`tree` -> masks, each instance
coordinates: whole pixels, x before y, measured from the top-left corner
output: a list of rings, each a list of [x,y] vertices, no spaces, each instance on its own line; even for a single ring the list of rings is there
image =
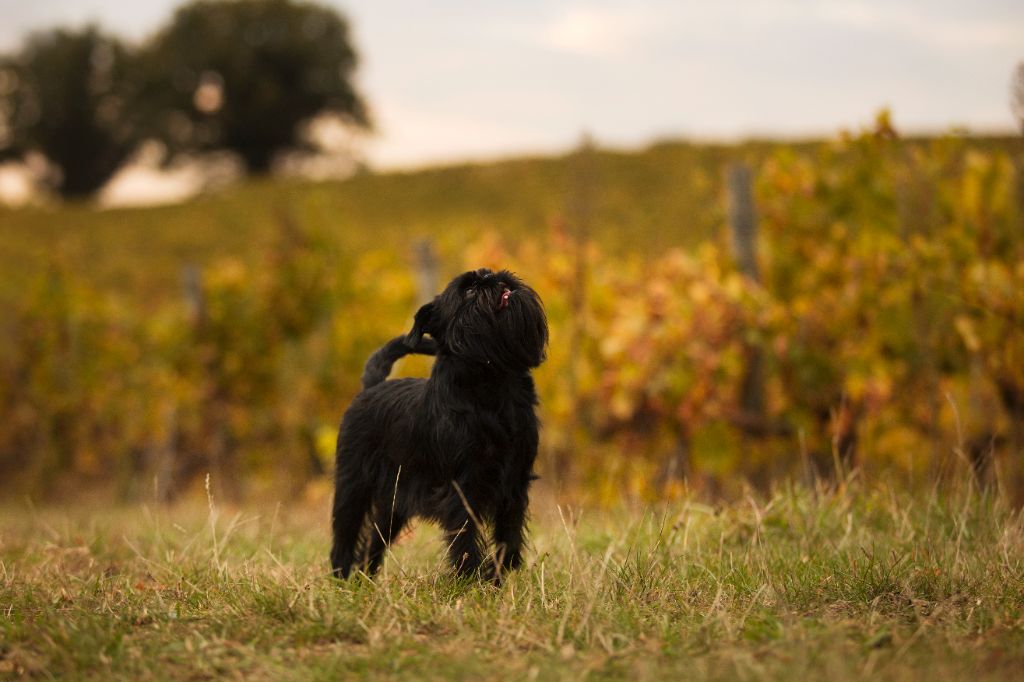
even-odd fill
[[[120,42],[91,26],[80,31],[52,30],[31,35],[18,53],[0,59],[0,159],[18,157],[34,151],[41,153],[61,169],[61,177],[55,189],[64,197],[78,197],[93,193],[109,179],[133,150],[136,139],[133,126],[127,121],[132,67],[130,55]]]
[[[1016,66],[1011,83],[1011,110],[1012,114],[1020,126],[1022,134],[1024,134],[1024,61]]]
[[[323,112],[335,112],[359,128],[370,126],[366,106],[350,80],[359,59],[351,43],[347,21],[331,8],[290,0],[200,0],[178,9],[167,28],[158,33],[143,55],[147,81],[140,102],[152,108],[153,133],[167,144],[170,151],[201,151],[225,148],[239,153],[252,173],[267,172],[277,152],[303,146],[299,124]]]

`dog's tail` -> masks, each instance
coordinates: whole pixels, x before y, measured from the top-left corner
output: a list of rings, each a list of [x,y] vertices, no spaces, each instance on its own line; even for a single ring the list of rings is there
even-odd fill
[[[407,336],[403,335],[391,340],[371,355],[365,365],[361,381],[364,389],[370,388],[386,380],[395,362],[402,357],[411,354],[436,355],[437,350],[436,343],[431,339],[422,337],[413,345],[408,345]]]

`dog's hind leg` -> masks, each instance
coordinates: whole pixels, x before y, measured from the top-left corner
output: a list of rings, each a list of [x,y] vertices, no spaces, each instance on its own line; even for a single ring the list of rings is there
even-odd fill
[[[480,569],[483,557],[480,546],[480,521],[469,501],[465,498],[460,487],[455,484],[459,495],[457,499],[453,499],[452,505],[442,519],[442,524],[448,544],[448,559],[459,576],[470,576],[476,574]]]
[[[446,538],[449,543],[448,548],[449,560],[458,575],[463,576],[470,576],[476,574],[482,564],[482,555],[479,545],[479,534],[470,517],[466,514],[460,522],[446,523]]]
[[[367,572],[372,575],[378,570],[383,560],[384,555],[388,547],[404,528],[410,518],[402,512],[381,508],[374,516],[374,525],[370,530],[370,536],[366,558],[367,562]]]
[[[363,531],[370,505],[370,497],[369,492],[353,486],[348,486],[339,480],[336,489],[332,514],[333,544],[331,554],[332,571],[336,577],[347,578],[357,557],[360,536]]]

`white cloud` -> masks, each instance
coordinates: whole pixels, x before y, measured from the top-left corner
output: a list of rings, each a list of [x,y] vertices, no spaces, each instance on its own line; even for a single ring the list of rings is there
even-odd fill
[[[818,15],[824,20],[834,24],[898,34],[939,48],[957,50],[983,48],[1019,47],[1024,44],[1024,27],[1019,23],[994,20],[986,17],[962,17],[940,16],[927,5],[917,7],[884,3],[848,1],[831,1],[816,5]]]
[[[615,10],[586,7],[574,7],[563,13],[541,29],[541,43],[556,50],[584,56],[620,56],[639,43],[651,27],[647,13],[624,8]]]
[[[546,146],[537,137],[536,132],[507,118],[481,111],[474,112],[455,107],[450,108],[442,106],[433,109],[397,99],[382,98],[377,101],[378,130],[375,136],[363,141],[367,156],[380,168],[399,168],[426,162],[448,162],[471,158],[482,159],[515,154],[525,148]]]

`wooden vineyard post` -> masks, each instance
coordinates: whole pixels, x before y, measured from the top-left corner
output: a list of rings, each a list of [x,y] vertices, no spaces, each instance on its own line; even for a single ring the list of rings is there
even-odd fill
[[[744,164],[736,163],[730,165],[727,171],[728,215],[733,256],[741,273],[756,284],[762,284],[757,258],[757,222],[752,189],[752,170]],[[763,353],[760,347],[748,344],[745,351],[746,367],[742,383],[740,407],[743,424],[764,426],[765,414]]]

